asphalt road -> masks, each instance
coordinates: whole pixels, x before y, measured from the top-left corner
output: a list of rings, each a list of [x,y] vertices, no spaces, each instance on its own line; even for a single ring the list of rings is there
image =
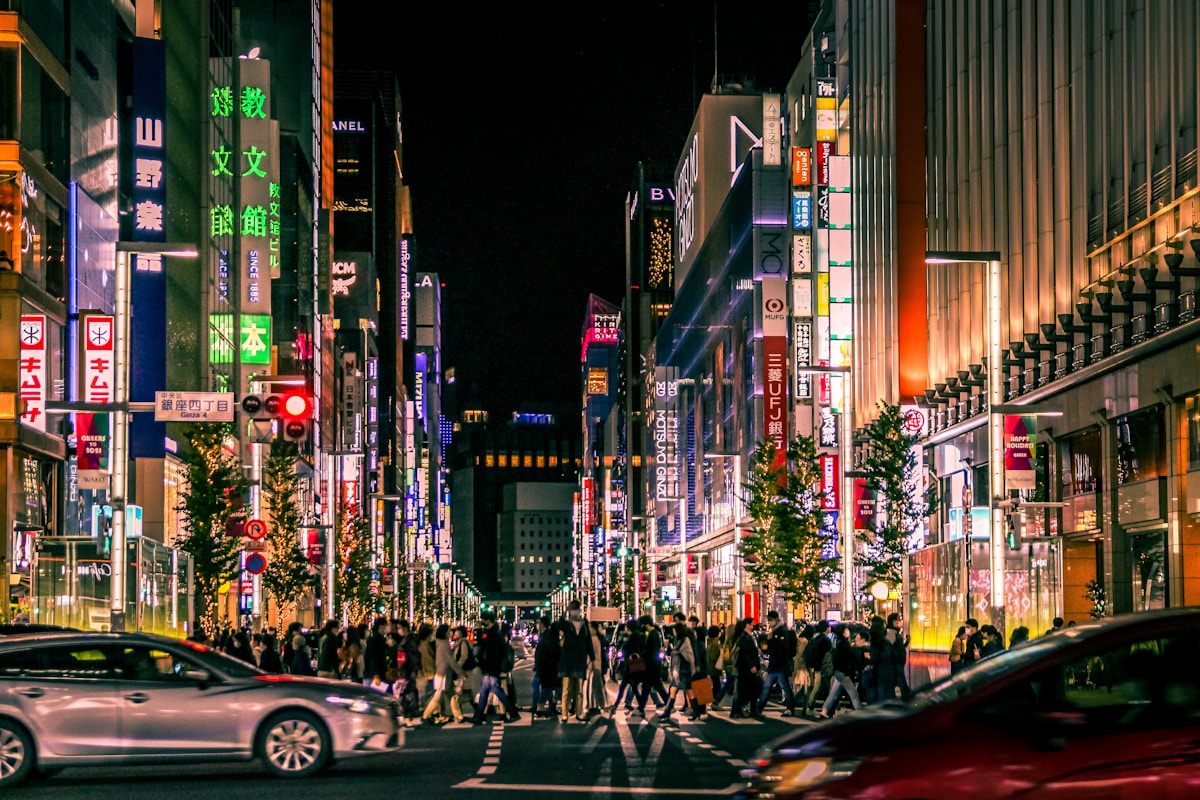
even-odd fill
[[[778,707],[771,707],[763,720],[729,720],[728,709],[711,713],[705,721],[689,722],[677,713],[670,722],[626,716],[621,710],[613,718],[597,717],[587,722],[535,719],[525,710],[517,723],[440,727],[428,725],[405,730],[403,748],[398,752],[344,761],[315,778],[285,782],[270,776],[256,763],[83,770],[72,770],[13,789],[14,798],[119,798],[123,800],[276,797],[298,800],[385,798],[416,792],[418,797],[456,798],[551,798],[651,796],[686,797],[729,796],[738,785],[740,768],[760,745],[812,721],[778,717]],[[527,707],[530,689],[529,659],[521,658],[515,671],[520,701]]]

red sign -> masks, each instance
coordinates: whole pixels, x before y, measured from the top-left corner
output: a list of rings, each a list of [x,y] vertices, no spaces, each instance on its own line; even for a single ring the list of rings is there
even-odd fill
[[[812,168],[812,152],[810,148],[793,147],[792,150],[792,162],[793,168],[792,177],[794,186],[807,186],[811,184]]]
[[[83,322],[85,334],[83,368],[83,393],[87,402],[98,403],[111,403],[114,398],[115,368],[114,317],[105,315],[85,315]]]
[[[826,186],[829,184],[830,172],[830,156],[836,155],[836,143],[831,141],[823,141],[816,144],[816,163],[817,183],[821,186]]]
[[[267,527],[265,522],[260,519],[252,519],[245,522],[244,531],[245,536],[253,540],[261,540],[267,535]]]
[[[341,500],[344,507],[357,507],[359,503],[359,485],[357,480],[350,480],[346,481],[342,481]]]
[[[823,509],[829,511],[839,510],[841,505],[840,500],[840,473],[839,456],[834,454],[824,454],[819,457],[821,491],[825,494],[822,504]]]
[[[590,532],[595,524],[593,479],[589,478],[584,478],[583,483],[582,500],[581,498],[584,530]]]
[[[743,595],[742,601],[741,618],[750,618],[754,623],[758,624],[760,613],[760,598],[757,592],[749,592]]]
[[[19,395],[26,407],[20,418],[22,423],[41,431],[46,432],[45,406],[47,399],[47,352],[46,317],[41,315],[30,315],[20,317],[20,358],[18,363]]]
[[[867,488],[867,482],[865,478],[855,478],[854,483],[854,505],[853,509],[854,519],[854,526],[856,530],[868,530],[874,522],[876,502],[874,492]]]
[[[763,363],[761,376],[764,394],[764,424],[766,436],[774,442],[779,457],[783,458],[787,448],[788,434],[787,390],[787,336],[763,336]]]

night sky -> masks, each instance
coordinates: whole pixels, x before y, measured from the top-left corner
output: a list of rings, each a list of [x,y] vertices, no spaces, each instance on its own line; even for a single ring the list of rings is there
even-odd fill
[[[364,14],[357,4],[339,2],[335,7],[335,66],[393,69],[398,73],[403,105],[405,181],[412,187],[419,270],[439,273],[443,288],[443,366],[456,368],[460,394],[469,388],[482,405],[502,417],[526,401],[578,404],[580,397],[580,337],[589,292],[619,305],[624,293],[624,204],[639,160],[675,165],[701,96],[713,77],[713,8],[707,3],[514,4],[501,15],[454,3],[396,4],[420,12],[387,20]],[[751,77],[757,87],[781,90],[797,64],[808,26],[802,9],[790,20],[761,6],[728,3],[718,11],[720,73],[731,78]]]

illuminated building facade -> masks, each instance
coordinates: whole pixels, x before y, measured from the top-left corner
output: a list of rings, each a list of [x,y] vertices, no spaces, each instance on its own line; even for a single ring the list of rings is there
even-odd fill
[[[1189,3],[1117,7],[1086,3],[1032,6],[1019,16],[997,5],[900,3],[825,4],[806,50],[814,81],[824,73],[837,80],[835,109],[853,147],[852,199],[856,347],[853,356],[857,432],[871,420],[876,400],[911,405],[920,428],[928,479],[938,483],[942,502],[910,558],[906,591],[914,651],[943,651],[964,617],[987,619],[994,605],[985,568],[992,554],[986,534],[993,514],[1003,513],[1010,540],[1003,558],[1005,627],[1041,632],[1055,615],[1082,622],[1097,611],[1096,588],[1104,592],[1108,614],[1200,603],[1200,385],[1195,308],[1200,212],[1197,185],[1197,65],[1194,59],[1153,58],[1155,52],[1190,52],[1196,45],[1197,9]],[[986,427],[990,411],[1033,432],[1022,471],[1007,457],[1005,486],[989,488]],[[983,264],[925,265],[925,251],[998,252],[1001,272],[1000,295],[989,300]],[[993,302],[999,306],[1003,408],[988,409],[986,316]],[[930,668],[940,669],[945,654],[932,654]]]

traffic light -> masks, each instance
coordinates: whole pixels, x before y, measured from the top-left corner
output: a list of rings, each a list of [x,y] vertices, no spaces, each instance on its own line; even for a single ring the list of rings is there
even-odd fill
[[[1021,545],[1017,524],[1017,515],[1014,513],[1010,513],[1005,516],[1006,529],[1005,536],[1007,545],[1010,550],[1019,550]]]
[[[281,414],[283,435],[286,442],[301,442],[307,440],[310,431],[313,412],[313,402],[311,396],[304,392],[295,392],[285,396],[282,401],[280,410]]]

